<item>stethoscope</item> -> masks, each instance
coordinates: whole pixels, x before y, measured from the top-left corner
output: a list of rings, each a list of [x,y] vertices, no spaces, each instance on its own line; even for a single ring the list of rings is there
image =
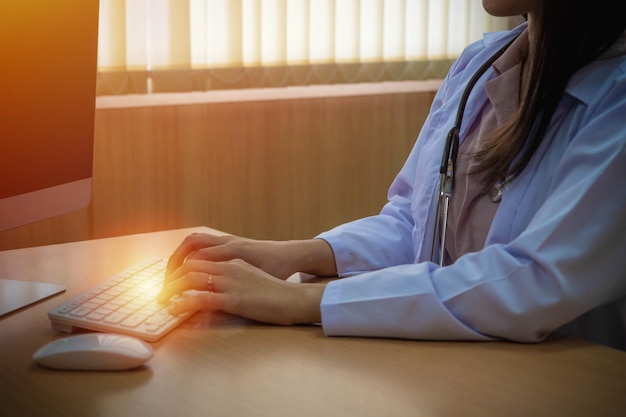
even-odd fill
[[[456,163],[459,145],[459,134],[463,116],[469,96],[473,88],[479,79],[505,51],[517,37],[515,37],[486,61],[481,66],[472,77],[469,81],[462,95],[457,112],[454,125],[448,133],[445,144],[439,171],[439,184],[437,198],[437,203],[435,217],[435,227],[433,235],[431,253],[431,261],[443,266],[445,249],[448,216],[450,200],[454,186],[455,172]],[[496,195],[492,197],[492,201],[501,198],[502,189],[500,187]],[[437,244],[439,240],[439,250],[436,254]]]

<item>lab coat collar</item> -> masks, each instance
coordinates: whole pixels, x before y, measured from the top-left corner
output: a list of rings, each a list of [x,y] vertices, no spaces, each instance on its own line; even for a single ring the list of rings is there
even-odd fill
[[[605,89],[613,87],[605,82],[607,79],[611,79],[610,74],[616,71],[621,72],[622,76],[626,78],[626,50],[623,55],[606,58],[600,58],[584,67],[572,76],[566,88],[565,92],[586,105],[589,105],[597,99],[597,97],[604,95]]]

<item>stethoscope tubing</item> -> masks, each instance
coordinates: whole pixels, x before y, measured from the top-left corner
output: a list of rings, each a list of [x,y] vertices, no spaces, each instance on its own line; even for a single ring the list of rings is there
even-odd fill
[[[443,266],[444,259],[448,216],[450,200],[454,186],[455,171],[459,145],[460,141],[459,136],[464,112],[470,95],[474,87],[478,81],[501,55],[504,53],[517,37],[515,37],[483,63],[479,68],[472,76],[464,90],[460,100],[455,119],[455,123],[448,133],[444,147],[439,172],[439,183],[435,216],[435,225],[432,242],[431,251],[431,261]],[[443,207],[443,217],[439,217],[442,215],[442,205]],[[437,241],[439,245],[437,248]]]

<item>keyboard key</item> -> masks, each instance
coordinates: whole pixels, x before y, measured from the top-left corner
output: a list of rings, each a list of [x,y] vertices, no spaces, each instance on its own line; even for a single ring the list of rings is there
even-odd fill
[[[127,315],[117,312],[113,312],[104,319],[104,322],[108,324],[116,324],[120,323],[128,317]]]
[[[132,327],[130,328],[136,327],[148,318],[148,316],[143,314],[133,314],[121,323],[122,326],[127,327]]]
[[[70,313],[72,316],[81,317],[87,316],[92,310],[88,308],[82,307],[78,307],[71,311]]]
[[[106,316],[105,314],[94,312],[93,312],[86,316],[86,318],[92,320],[99,321],[103,320]]]

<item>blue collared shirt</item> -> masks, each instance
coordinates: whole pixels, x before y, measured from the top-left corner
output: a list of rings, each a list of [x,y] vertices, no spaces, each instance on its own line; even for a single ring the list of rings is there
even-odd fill
[[[467,82],[484,61],[525,28],[525,24],[511,31],[487,34],[484,39],[469,46],[453,65],[436,96],[430,113],[407,161],[389,189],[389,200],[380,214],[343,225],[319,235],[333,247],[339,275],[348,278],[328,283],[321,302],[322,322],[325,334],[448,340],[491,340],[495,338],[527,342],[540,341],[555,330],[626,349],[626,186],[622,182],[626,177],[626,56],[599,59],[580,70],[572,77],[541,144],[526,169],[505,190],[482,250],[461,256],[453,265],[439,267],[429,261],[434,223],[439,164],[447,132],[453,124],[459,100]],[[488,99],[482,86],[496,75],[491,68],[475,86],[467,104],[460,135],[462,140]]]

